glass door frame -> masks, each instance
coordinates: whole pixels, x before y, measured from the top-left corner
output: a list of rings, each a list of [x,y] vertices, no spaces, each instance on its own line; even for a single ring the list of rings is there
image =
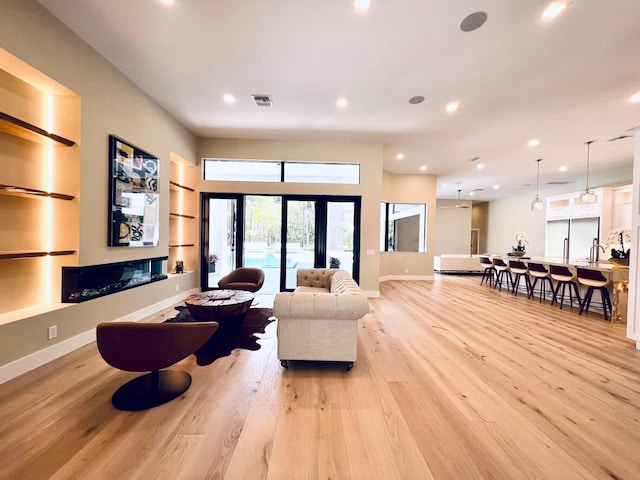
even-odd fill
[[[200,283],[202,291],[214,289],[208,286],[207,255],[209,244],[209,224],[210,220],[209,211],[211,199],[233,199],[237,201],[236,229],[236,267],[243,266],[245,207],[245,197],[251,195],[261,195],[282,198],[281,222],[280,291],[285,291],[286,283],[286,249],[287,201],[291,200],[314,201],[316,206],[315,225],[315,245],[314,268],[327,268],[327,262],[326,240],[327,234],[327,204],[344,202],[354,204],[353,245],[353,263],[351,275],[355,281],[359,283],[361,232],[361,196],[274,194],[223,193],[211,192],[201,192],[200,257]]]

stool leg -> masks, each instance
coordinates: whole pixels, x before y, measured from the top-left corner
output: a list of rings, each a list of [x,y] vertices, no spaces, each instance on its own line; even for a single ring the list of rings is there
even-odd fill
[[[533,283],[531,287],[531,289],[528,296],[529,300],[534,294],[534,290],[538,280],[538,277],[534,277],[534,279]]]
[[[593,293],[593,287],[589,286],[586,293],[579,312],[580,316],[583,312],[588,313],[589,306],[591,301],[591,297]]]
[[[583,305],[582,304],[582,300],[580,296],[579,290],[577,285],[575,282],[571,282],[572,285],[576,295],[576,298],[578,302],[579,306]],[[572,302],[571,305],[573,308]],[[570,292],[571,294],[571,290],[570,288]]]

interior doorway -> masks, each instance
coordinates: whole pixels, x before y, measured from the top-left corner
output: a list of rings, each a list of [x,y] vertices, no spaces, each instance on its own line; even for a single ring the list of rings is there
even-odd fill
[[[470,254],[473,255],[477,255],[479,252],[479,229],[477,228],[473,228],[472,230],[471,228],[470,243]]]

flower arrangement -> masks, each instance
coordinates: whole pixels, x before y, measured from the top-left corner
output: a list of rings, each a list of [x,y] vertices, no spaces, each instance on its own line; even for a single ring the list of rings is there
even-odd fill
[[[528,238],[526,232],[517,231],[514,237],[517,243],[518,244],[512,247],[512,253],[518,255],[518,254],[522,255],[526,252],[526,248],[525,244],[529,244]]]
[[[214,264],[218,263],[219,259],[219,257],[216,253],[208,255],[207,262],[210,264]]]
[[[614,229],[609,235],[607,239],[606,246],[607,248],[613,246],[617,247],[618,245],[621,249],[611,248],[611,257],[619,259],[630,259],[630,249],[625,250],[625,240],[629,245],[631,242],[631,233],[629,229]]]

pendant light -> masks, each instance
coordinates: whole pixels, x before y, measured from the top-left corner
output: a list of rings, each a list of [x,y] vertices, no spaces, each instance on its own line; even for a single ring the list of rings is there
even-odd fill
[[[597,203],[598,199],[594,191],[590,189],[589,184],[589,171],[590,149],[590,145],[595,141],[588,141],[584,143],[587,145],[587,164],[586,181],[586,185],[585,190],[580,193],[579,200],[580,205],[589,205]]]
[[[543,159],[537,159],[537,174],[536,191],[536,195],[534,200],[532,201],[531,206],[532,211],[543,211],[545,207],[545,203],[543,199],[539,195],[539,177],[540,163]]]

